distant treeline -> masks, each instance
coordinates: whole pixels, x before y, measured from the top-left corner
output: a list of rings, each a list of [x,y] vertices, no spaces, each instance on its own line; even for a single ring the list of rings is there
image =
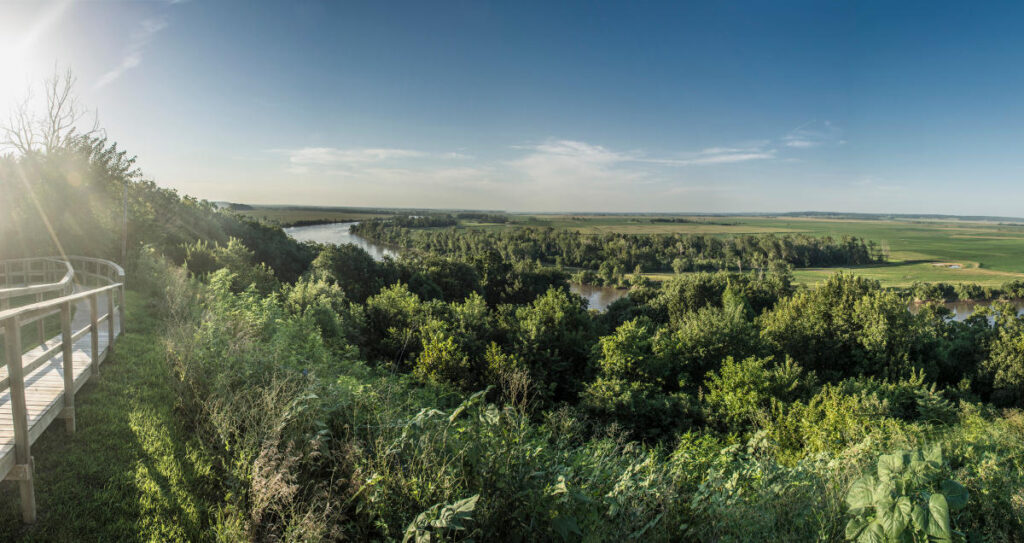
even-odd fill
[[[633,234],[613,233],[590,235],[574,231],[549,228],[521,228],[497,232],[472,229],[417,230],[417,226],[446,226],[448,221],[443,215],[435,218],[382,219],[366,221],[354,226],[352,232],[376,242],[401,249],[460,257],[472,257],[495,249],[508,261],[528,260],[598,270],[600,275],[617,276],[639,269],[644,272],[738,270],[769,267],[775,263],[798,267],[820,267],[862,265],[879,262],[884,258],[881,249],[875,242],[852,236],[837,238],[795,234],[777,235],[772,234],[725,237],[691,234]]]
[[[499,214],[477,213],[458,213],[455,217],[461,220],[471,220],[483,223],[488,223],[503,224],[509,222],[509,219],[507,215]]]
[[[797,217],[816,218],[858,220],[950,220],[984,222],[996,222],[1016,224],[1024,223],[1024,218],[996,216],[968,216],[941,214],[885,214],[863,213],[823,212],[806,211],[808,212],[791,212],[774,215],[778,217]]]
[[[655,217],[648,220],[652,223],[668,223],[693,224],[716,225],[722,226],[723,225],[734,225],[738,223],[734,222],[714,221],[701,218],[677,217]]]
[[[954,284],[946,283],[915,282],[908,290],[913,299],[920,301],[946,301],[969,300],[1024,299],[1024,281],[1018,280],[1006,282],[1000,287],[988,287],[973,283],[958,283]]]
[[[329,224],[334,224],[344,222],[349,222],[351,221],[336,219],[325,219],[308,219],[289,221],[285,224],[282,224],[282,227],[294,227],[315,226]]]
[[[406,228],[430,228],[454,226],[459,222],[451,215],[428,215],[424,216],[402,216],[384,220],[397,227]],[[358,225],[353,226],[358,228]]]

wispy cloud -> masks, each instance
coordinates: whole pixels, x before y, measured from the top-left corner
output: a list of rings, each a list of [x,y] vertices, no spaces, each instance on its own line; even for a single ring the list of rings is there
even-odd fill
[[[651,156],[639,151],[614,151],[603,146],[568,140],[551,140],[543,144],[529,147],[536,152],[524,158],[530,160],[541,158],[548,162],[553,161],[569,164],[610,167],[630,163],[669,166],[693,166],[727,164],[757,160],[772,159],[776,157],[776,151],[765,144],[743,147],[713,147],[694,152],[680,154],[675,157],[661,157]]]
[[[619,209],[644,207],[653,198],[666,198],[660,205],[681,202],[691,206],[695,201],[710,202],[737,194],[740,188],[727,182],[729,165],[754,162],[787,160],[786,152],[796,135],[811,138],[809,127],[801,127],[788,139],[762,140],[724,146],[717,146],[671,154],[656,154],[640,149],[622,149],[580,140],[552,138],[538,142],[510,146],[511,156],[498,159],[481,159],[468,154],[464,148],[443,152],[393,147],[302,147],[269,151],[287,159],[286,171],[344,185],[349,194],[366,194],[368,199],[377,191],[392,193],[402,201],[413,196],[442,207],[478,197],[520,209]]]
[[[799,149],[804,149],[816,147],[824,145],[846,143],[842,138],[842,131],[832,123],[827,121],[810,121],[790,131],[787,135],[783,137],[783,145],[790,148]]]
[[[614,151],[602,146],[574,140],[552,140],[536,145],[516,147],[529,151],[523,156],[505,163],[524,180],[550,187],[555,186],[576,188],[593,187],[604,184],[637,181],[647,176],[646,172],[630,164],[640,160],[639,154]]]
[[[370,148],[305,147],[288,149],[270,149],[269,153],[287,157],[289,172],[301,174],[317,172],[346,177],[368,174],[374,174],[389,171],[397,173],[420,169],[427,172],[423,165],[431,165],[439,171],[443,169],[451,173],[457,171],[446,165],[439,169],[437,163],[445,164],[455,160],[469,160],[470,156],[460,152],[429,152],[411,149],[378,147]]]
[[[345,149],[329,147],[307,147],[280,151],[288,155],[290,164],[302,166],[320,166],[359,165],[399,159],[415,158],[427,156],[424,152],[414,150],[390,148],[363,148]]]
[[[168,27],[166,17],[145,18],[132,33],[120,63],[100,77],[93,87],[98,89],[106,86],[118,79],[125,73],[141,65],[143,58],[143,53],[156,34]]]
[[[767,160],[776,158],[776,150],[761,146],[742,148],[728,148],[718,147],[705,149],[687,157],[676,159],[648,159],[644,161],[661,164],[679,166],[694,166],[728,164],[758,160]]]

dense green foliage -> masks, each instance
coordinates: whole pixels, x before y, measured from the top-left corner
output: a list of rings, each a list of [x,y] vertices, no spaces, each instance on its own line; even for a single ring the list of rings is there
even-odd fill
[[[449,226],[447,217],[401,219],[376,219],[362,222],[351,227],[354,233],[384,245],[433,254],[470,258],[496,250],[505,261],[539,261],[594,270],[595,276],[587,276],[588,282],[619,283],[624,274],[634,270],[687,272],[691,271],[738,270],[790,265],[800,267],[872,264],[882,260],[881,250],[872,242],[851,235],[838,239],[800,235],[742,235],[723,238],[714,236],[690,234],[645,235],[614,233],[590,235],[567,229],[539,228],[521,228],[499,231],[476,229],[423,229],[418,226]]]
[[[281,233],[139,181],[124,168],[111,181],[81,181],[98,195],[95,207],[53,209],[75,250],[110,256],[117,239],[116,192],[127,181],[133,210],[132,286],[147,303],[143,313],[158,322],[134,348],[160,349],[173,376],[174,394],[157,416],[176,418],[161,435],[187,443],[202,470],[167,483],[188,506],[188,528],[224,540],[554,540],[836,541],[878,533],[893,540],[958,537],[1011,542],[1024,532],[1024,321],[1005,305],[958,323],[939,305],[907,312],[908,297],[851,274],[837,274],[814,288],[794,288],[788,266],[769,266],[762,248],[788,240],[817,256],[868,249],[862,241],[839,242],[797,237],[716,238],[584,236],[525,229],[495,236],[449,229],[408,231],[411,240],[445,240],[415,257],[377,262],[356,247],[300,245]],[[657,286],[638,279],[627,296],[600,314],[567,289],[564,273],[536,262],[579,247],[583,258],[645,265],[647,257],[665,265],[660,248],[682,241],[714,245],[691,256],[737,270],[681,274]],[[31,200],[25,191],[4,204],[18,210],[23,234],[4,241],[17,250],[46,238],[33,226]],[[174,517],[158,506],[110,513],[150,527]],[[11,172],[34,165],[43,173],[65,158],[46,155],[6,160]],[[38,174],[38,193],[61,186],[69,177]],[[74,159],[102,171],[103,159],[87,154]],[[73,236],[82,225],[98,228],[99,235]],[[164,445],[154,449],[162,459],[178,454]],[[761,270],[740,274],[738,261]],[[126,491],[118,499],[144,499]]]

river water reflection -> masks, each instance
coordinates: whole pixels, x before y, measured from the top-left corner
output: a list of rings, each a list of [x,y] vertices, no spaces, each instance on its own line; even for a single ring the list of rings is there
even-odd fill
[[[992,301],[957,301],[955,302],[946,302],[942,304],[953,312],[952,319],[958,321],[963,321],[971,315],[978,309],[989,306]],[[1018,314],[1024,313],[1024,300],[1017,299],[1010,301],[1016,309]],[[915,302],[910,304],[909,309],[914,314],[918,313],[925,304],[921,302]]]
[[[298,241],[311,241],[326,244],[354,244],[365,250],[377,261],[382,261],[385,256],[397,257],[397,252],[369,241],[349,232],[351,226],[357,224],[356,222],[341,222],[328,224],[284,228],[285,232]]]
[[[600,311],[605,311],[610,304],[628,294],[628,289],[624,289],[606,286],[597,286],[573,283],[570,286],[570,291],[583,297],[588,301],[588,308]]]

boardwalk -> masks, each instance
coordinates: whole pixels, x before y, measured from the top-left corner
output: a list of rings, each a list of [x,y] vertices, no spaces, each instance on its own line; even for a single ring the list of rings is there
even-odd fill
[[[62,418],[67,433],[75,432],[74,395],[91,377],[97,374],[112,345],[123,331],[123,271],[115,264],[106,261],[76,257],[67,260],[39,259],[3,262],[0,271],[0,302],[9,308],[0,312],[0,321],[5,349],[5,364],[0,370],[0,476],[19,481],[24,521],[35,522],[35,507],[31,446],[53,421]],[[25,329],[33,330],[38,344],[29,349],[21,342]],[[61,324],[59,334],[46,334],[57,321]]]

